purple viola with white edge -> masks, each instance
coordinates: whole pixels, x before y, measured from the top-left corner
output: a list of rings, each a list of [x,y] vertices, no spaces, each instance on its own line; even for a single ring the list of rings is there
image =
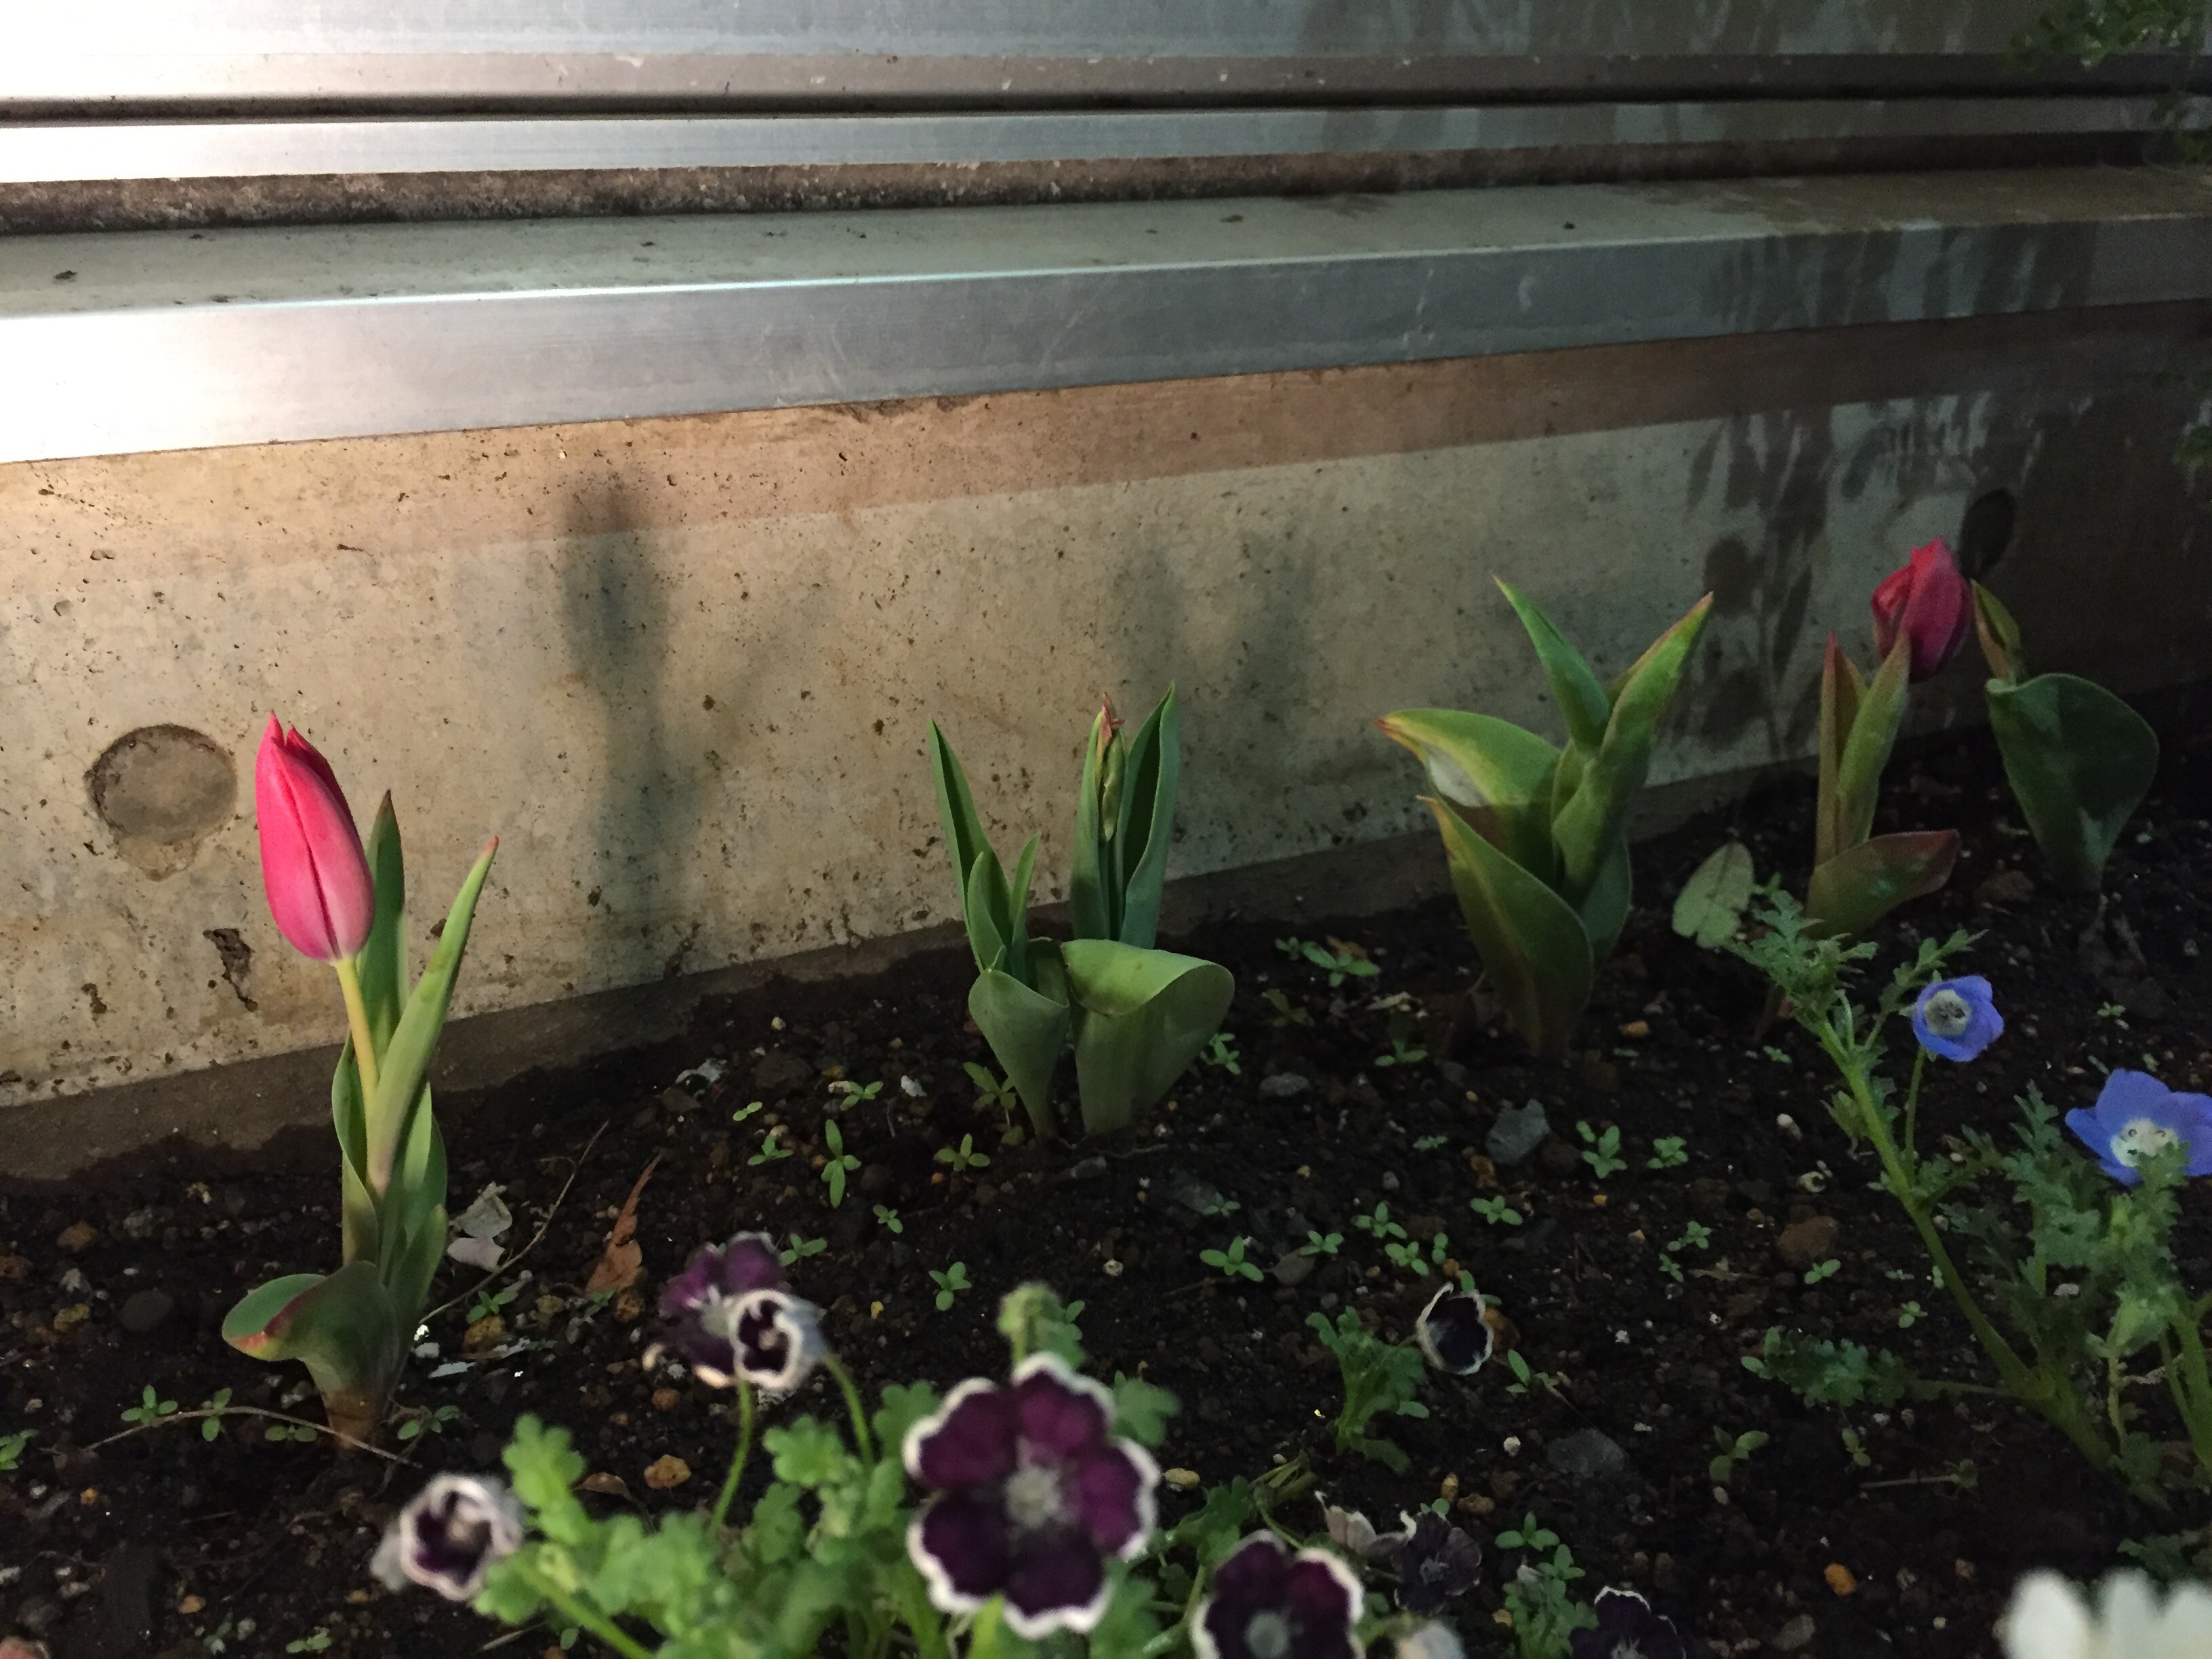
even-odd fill
[[[903,1464],[913,1480],[931,1492],[908,1528],[908,1550],[939,1609],[957,1613],[978,1609],[994,1595],[1004,1595],[1006,1625],[1031,1640],[1060,1628],[1088,1633],[1103,1615],[1111,1594],[1106,1560],[1140,1553],[1153,1530],[1158,1468],[1141,1446],[1110,1435],[1115,1407],[1109,1391],[1047,1352],[1018,1364],[1007,1385],[973,1378],[954,1388],[937,1413],[915,1425],[903,1441]]]
[[[1916,1001],[1911,1017],[1915,1036],[1926,1053],[1960,1062],[1973,1060],[2002,1033],[2005,1023],[1994,1004],[1992,988],[1985,976],[1972,975],[1936,981],[1927,987]]]
[[[659,1309],[666,1325],[665,1346],[681,1358],[711,1387],[728,1388],[738,1381],[744,1369],[735,1340],[742,1302],[758,1294],[788,1291],[780,1253],[768,1234],[738,1234],[725,1245],[703,1247],[663,1291]]]
[[[1570,1659],[1686,1659],[1686,1644],[1671,1620],[1654,1611],[1646,1599],[1638,1592],[1607,1588],[1600,1590],[1592,1606],[1597,1620],[1595,1626],[1577,1631],[1570,1638]]]
[[[2185,1173],[2191,1177],[2212,1174],[2212,1096],[2172,1091],[2148,1073],[2116,1069],[2108,1075],[2095,1106],[2070,1111],[2065,1119],[2068,1127],[2083,1141],[2106,1173],[2123,1186],[2133,1187],[2142,1182],[2138,1165],[2157,1154],[2179,1146],[2185,1152]]]
[[[1400,1580],[1397,1599],[1405,1611],[1421,1615],[1435,1614],[1447,1601],[1468,1593],[1480,1581],[1481,1546],[1468,1534],[1450,1525],[1432,1510],[1424,1510],[1418,1518],[1401,1516],[1410,1527],[1396,1553],[1395,1566]]]
[[[1364,1596],[1358,1580],[1338,1558],[1325,1550],[1306,1549],[1293,1553],[1270,1532],[1250,1535],[1214,1568],[1206,1598],[1200,1602],[1190,1626],[1191,1644],[1199,1659],[1359,1659],[1365,1650],[1356,1634]]]
[[[521,1511],[514,1496],[497,1480],[448,1474],[434,1476],[393,1518],[371,1561],[371,1572],[390,1589],[398,1589],[410,1581],[454,1601],[469,1601],[480,1592],[492,1567],[520,1548],[525,1538]]]
[[[1484,1305],[1478,1292],[1447,1287],[1437,1291],[1417,1318],[1414,1331],[1416,1345],[1433,1366],[1455,1375],[1470,1375],[1480,1370],[1493,1354],[1497,1333],[1485,1316]]]

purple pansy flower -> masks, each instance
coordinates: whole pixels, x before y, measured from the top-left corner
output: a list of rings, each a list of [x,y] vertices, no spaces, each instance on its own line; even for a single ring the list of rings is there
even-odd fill
[[[1432,1365],[1455,1375],[1472,1375],[1491,1358],[1496,1341],[1495,1330],[1484,1316],[1484,1306],[1478,1293],[1446,1287],[1438,1291],[1417,1318],[1414,1333],[1417,1346]]]
[[[1424,1615],[1437,1612],[1446,1601],[1465,1594],[1480,1582],[1482,1552],[1477,1540],[1431,1510],[1424,1510],[1418,1518],[1401,1516],[1409,1522],[1409,1531],[1396,1552],[1395,1567],[1401,1579],[1396,1598],[1406,1611]]]
[[[519,1549],[525,1537],[521,1513],[514,1496],[497,1480],[448,1474],[434,1476],[392,1520],[371,1561],[371,1572],[389,1588],[397,1589],[410,1580],[455,1601],[471,1601],[482,1589],[491,1567]]]
[[[668,1327],[668,1344],[710,1387],[729,1388],[744,1373],[736,1343],[740,1304],[760,1292],[785,1292],[787,1283],[779,1252],[769,1235],[743,1232],[721,1246],[705,1246],[664,1290],[659,1309]]]
[[[908,1550],[939,1609],[955,1613],[977,1609],[994,1595],[1004,1595],[1007,1626],[1030,1640],[1059,1628],[1089,1632],[1103,1615],[1110,1594],[1105,1558],[1130,1558],[1141,1552],[1153,1528],[1158,1467],[1141,1446],[1110,1436],[1114,1408],[1110,1392],[1048,1353],[1023,1361],[1006,1386],[973,1378],[953,1389],[938,1412],[914,1425],[903,1443],[903,1462],[911,1478],[933,1492],[908,1528]]]
[[[1215,1567],[1207,1598],[1200,1603],[1189,1631],[1197,1659],[1358,1659],[1364,1650],[1356,1634],[1363,1599],[1359,1581],[1342,1562],[1325,1550],[1308,1549],[1293,1553],[1270,1532],[1250,1535]]]
[[[2108,1176],[2124,1186],[2134,1187],[2142,1182],[2136,1165],[2159,1152],[2179,1146],[2186,1153],[2185,1173],[2191,1176],[2212,1174],[2212,1097],[2172,1091],[2148,1073],[2116,1069],[2109,1074],[2095,1106],[2069,1112],[2066,1125],[2084,1142]]]
[[[1969,1061],[1978,1057],[2005,1030],[2002,1017],[1995,1007],[1990,981],[1984,976],[1970,975],[1934,981],[1919,994],[1911,1017],[1914,1033],[1922,1048],[1929,1054],[1956,1061]]]
[[[1592,1607],[1598,1619],[1595,1627],[1575,1632],[1570,1638],[1570,1659],[1686,1659],[1686,1644],[1671,1620],[1656,1613],[1644,1596],[1636,1592],[1607,1588],[1600,1590]]]

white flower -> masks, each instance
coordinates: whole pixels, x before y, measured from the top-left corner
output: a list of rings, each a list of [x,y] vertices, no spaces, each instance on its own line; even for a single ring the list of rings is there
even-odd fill
[[[2179,1586],[2160,1607],[2158,1592],[2140,1572],[2117,1572],[2103,1581],[2094,1616],[2074,1586],[2055,1573],[2030,1574],[2018,1586],[2001,1627],[2007,1659],[2198,1659],[2212,1651],[2212,1591],[2196,1584]]]
[[[1465,1650],[1455,1633],[1449,1625],[1432,1621],[1418,1626],[1399,1638],[1394,1650],[1395,1659],[1465,1659]]]

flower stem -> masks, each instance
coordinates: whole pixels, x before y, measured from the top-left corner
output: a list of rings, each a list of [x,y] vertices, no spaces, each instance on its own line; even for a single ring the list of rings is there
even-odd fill
[[[1917,1117],[1919,1096],[1928,1056],[1925,1048],[1917,1048],[1905,1109],[1905,1127],[1902,1147],[1907,1159],[1917,1163]]]
[[[377,1090],[378,1066],[356,958],[340,958],[335,965],[347,1012],[355,1055],[361,1082],[365,1111],[371,1108]]]
[[[625,1659],[654,1659],[651,1650],[644,1647],[603,1615],[582,1605],[534,1565],[518,1558],[509,1562],[509,1570],[517,1572],[551,1606],[574,1624],[590,1632]]]
[[[755,1433],[755,1393],[750,1384],[742,1381],[738,1383],[738,1394],[737,1413],[739,1431],[738,1442],[712,1516],[710,1528],[718,1536],[726,1522],[750,1455]]]
[[[857,1448],[864,1462],[873,1463],[877,1455],[864,1405],[857,1387],[850,1374],[834,1352],[824,1350],[822,1362],[837,1381],[843,1393],[854,1427]]]

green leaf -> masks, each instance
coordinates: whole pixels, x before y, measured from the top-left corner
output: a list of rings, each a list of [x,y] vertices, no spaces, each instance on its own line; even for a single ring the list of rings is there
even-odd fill
[[[1626,838],[1616,837],[1611,854],[1600,867],[1598,875],[1577,911],[1589,945],[1593,970],[1608,958],[1628,916],[1632,900],[1632,869],[1630,852]]]
[[[1179,726],[1176,689],[1171,685],[1127,746],[1113,853],[1120,893],[1118,923],[1111,937],[1135,948],[1152,949],[1155,940],[1179,779]]]
[[[2015,684],[2028,678],[2018,625],[2007,607],[1986,587],[1977,581],[1972,585],[1976,603],[1976,626],[1980,645],[1992,677],[2008,684]]]
[[[1606,690],[1579,652],[1565,639],[1542,611],[1502,579],[1497,584],[1514,609],[1534,646],[1566,723],[1571,742],[1589,753],[1595,753],[1602,743],[1612,709]]]
[[[1882,773],[1889,759],[1905,711],[1911,659],[1910,641],[1902,632],[1877,674],[1867,684],[1838,762],[1834,796],[1838,840],[1832,850],[1839,855],[1865,841],[1871,830]]]
[[[487,847],[469,872],[450,910],[429,962],[408,1000],[383,1060],[374,1097],[367,1103],[370,1188],[381,1194],[387,1188],[394,1159],[406,1145],[415,1111],[428,1109],[423,1080],[447,1017],[467,941],[476,903],[496,851],[496,841]]]
[[[963,916],[971,950],[979,969],[1006,970],[1012,930],[1010,896],[1002,866],[994,849],[987,844],[979,850],[970,867],[963,902]]]
[[[1751,899],[1755,874],[1752,854],[1741,843],[1730,841],[1714,849],[1686,881],[1672,911],[1673,931],[1707,948],[1715,948],[1734,936]]]
[[[406,967],[404,939],[405,891],[402,843],[389,792],[380,801],[364,848],[372,878],[374,900],[372,929],[357,961],[357,968],[372,1042],[380,1060],[399,1021],[406,998]]]
[[[400,1366],[404,1334],[373,1262],[357,1260],[330,1275],[297,1274],[274,1279],[249,1292],[225,1317],[223,1340],[248,1356],[272,1362],[301,1360],[326,1401],[357,1394],[364,1405],[379,1407]]]
[[[1818,729],[1818,796],[1815,832],[1815,866],[1851,845],[1844,828],[1844,803],[1841,794],[1842,757],[1856,721],[1864,687],[1861,672],[1831,632],[1825,647]]]
[[[875,1436],[887,1455],[902,1444],[910,1428],[936,1411],[940,1401],[936,1391],[927,1384],[890,1384],[883,1391],[883,1404],[872,1419]]]
[[[1109,760],[1120,738],[1110,725],[1110,702],[1102,703],[1085,744],[1084,769],[1078,793],[1069,886],[1070,918],[1076,938],[1115,938],[1118,927],[1112,881],[1112,854],[1106,840],[1110,825],[1102,818],[1102,796]]]
[[[1947,882],[1958,853],[1959,837],[1955,830],[1929,832],[1901,832],[1862,841],[1815,868],[1811,876],[1804,913],[1808,930],[1838,938],[1858,938],[1896,906],[1939,890]]]
[[[1207,1488],[1200,1508],[1188,1515],[1173,1528],[1170,1536],[1173,1545],[1193,1549],[1202,1565],[1212,1567],[1241,1544],[1257,1509],[1249,1481],[1237,1476],[1226,1485]]]
[[[1992,679],[1986,687],[1990,720],[2009,782],[2029,826],[2062,884],[2080,891],[2094,891],[2118,836],[2154,781],[2159,756],[2158,738],[2146,720],[2119,697],[2095,683],[2069,674],[2048,673],[2014,686]]]
[[[1420,757],[1431,786],[1474,830],[1548,885],[1557,874],[1557,855],[1550,830],[1553,778],[1560,763],[1560,752],[1542,738],[1506,721],[1482,714],[1442,709],[1406,709],[1376,720],[1379,729]]]
[[[769,1429],[763,1437],[763,1446],[771,1455],[777,1479],[811,1490],[849,1476],[856,1462],[836,1431],[811,1418],[801,1418],[790,1424]]]
[[[928,744],[932,770],[949,852],[954,866],[957,888],[964,904],[972,867],[977,856],[989,846],[963,768],[934,720],[928,726]]]
[[[1205,1047],[1221,1023],[1233,998],[1234,979],[1225,969],[1201,959],[1101,939],[1075,939],[1061,946],[1073,1011],[1077,1072],[1085,1132],[1101,1134],[1126,1127],[1139,1112],[1160,1098]]]
[[[1050,1101],[1052,1078],[1068,1037],[1071,1015],[1059,957],[1048,941],[1040,940],[1031,963],[1042,988],[1031,988],[996,967],[985,968],[969,989],[968,1010],[1024,1102],[1037,1135],[1048,1139],[1056,1132]]]
[[[1164,1440],[1169,1419],[1181,1412],[1176,1395],[1139,1377],[1126,1376],[1117,1371],[1113,1384],[1115,1404],[1114,1432],[1148,1447],[1157,1447]]]
[[[1570,1031],[1589,996],[1595,969],[1590,943],[1581,920],[1560,896],[1472,830],[1443,802],[1426,797],[1443,837],[1453,884],[1479,952],[1517,1030],[1538,1054],[1564,1055]]]
[[[366,1113],[350,1037],[344,1042],[332,1079],[332,1119],[341,1153],[342,1261],[376,1260],[380,1253],[380,1224],[376,1200],[368,1185]]]

